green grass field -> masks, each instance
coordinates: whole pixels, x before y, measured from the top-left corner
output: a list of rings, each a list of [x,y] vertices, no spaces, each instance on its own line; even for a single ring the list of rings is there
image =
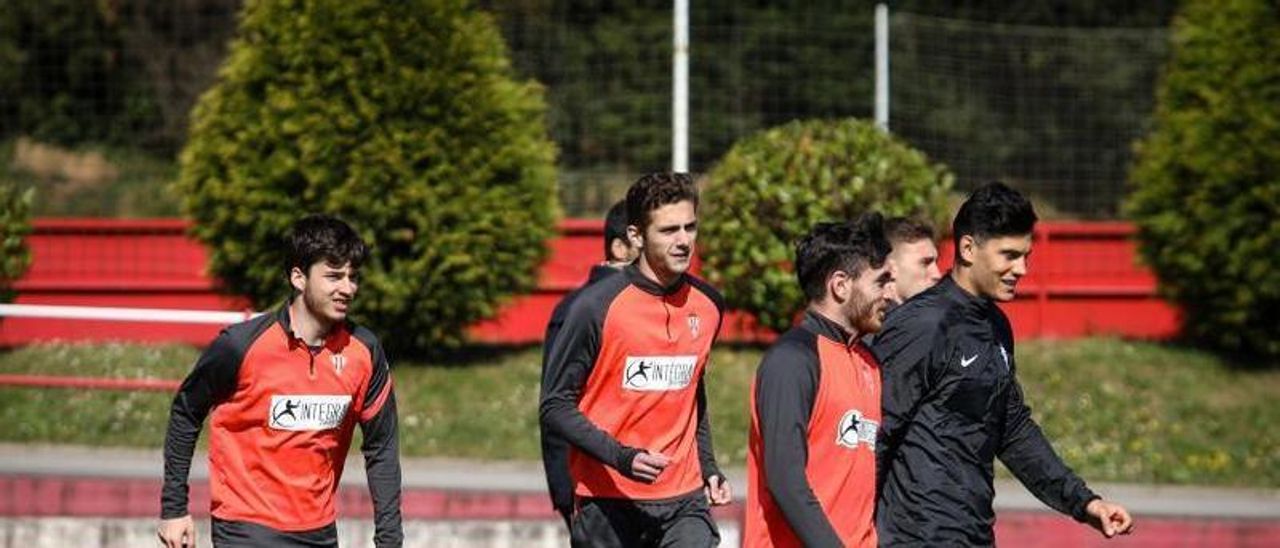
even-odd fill
[[[1247,371],[1229,368],[1214,355],[1172,346],[1106,339],[1063,342],[1028,342],[1018,346],[1019,373],[1035,415],[1068,463],[1090,481],[1268,487],[1280,487],[1280,429],[1273,427],[1280,422],[1280,371]],[[404,455],[528,460],[537,459],[537,393],[539,348],[506,351],[446,366],[398,363],[394,372],[400,405],[402,445]],[[0,441],[158,447],[162,444],[170,396],[162,393],[19,388],[2,388],[0,398]],[[0,353],[0,373],[15,373],[180,379],[198,354],[195,349],[179,346],[158,347],[110,344],[33,346]],[[761,349],[722,348],[714,352],[708,385],[717,452],[723,464],[742,466],[746,462],[747,392]]]

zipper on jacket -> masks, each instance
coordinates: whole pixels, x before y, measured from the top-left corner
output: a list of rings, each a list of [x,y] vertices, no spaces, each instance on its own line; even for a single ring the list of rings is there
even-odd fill
[[[673,338],[670,325],[671,323],[671,314],[670,307],[667,302],[666,297],[660,297],[664,310],[666,314],[666,320],[665,325],[667,338],[669,342],[674,341],[674,336]]]
[[[306,345],[306,349],[308,353],[309,357],[309,378],[314,380],[316,377],[316,373],[315,364],[316,356],[319,354],[320,350],[314,349],[308,345]]]

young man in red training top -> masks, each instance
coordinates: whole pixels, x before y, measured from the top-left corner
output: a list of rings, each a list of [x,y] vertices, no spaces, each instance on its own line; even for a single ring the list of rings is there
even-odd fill
[[[801,323],[784,334],[767,352],[758,369],[751,396],[752,425],[749,433],[748,490],[744,539],[746,547],[850,546],[875,547],[877,540],[874,524],[876,469],[875,441],[880,420],[880,373],[878,364],[860,338],[880,329],[892,277],[886,260],[891,248],[884,234],[881,216],[872,213],[851,222],[818,224],[796,246],[795,271],[809,303]]]
[[[553,376],[541,405],[541,422],[570,443],[570,467],[577,501],[570,534],[574,546],[714,546],[720,539],[708,506],[730,503],[730,487],[716,467],[702,379],[710,349],[719,330],[724,305],[721,296],[703,281],[686,273],[695,252],[698,195],[691,176],[681,173],[656,173],[643,176],[627,191],[628,234],[641,257],[621,273],[586,287],[572,305],[551,350],[547,369]]]
[[[210,414],[209,466],[211,490],[212,538],[214,546],[337,546],[334,497],[356,423],[362,428],[365,465],[375,513],[375,544],[380,548],[402,546],[402,535],[396,404],[387,359],[375,335],[347,320],[348,309],[358,290],[358,272],[368,248],[350,226],[331,216],[311,215],[296,222],[289,237],[286,273],[294,295],[277,311],[226,328],[206,349],[174,398],[164,449],[165,469],[159,539],[168,548],[195,547],[195,527],[188,510],[188,476],[192,454],[204,420]]]

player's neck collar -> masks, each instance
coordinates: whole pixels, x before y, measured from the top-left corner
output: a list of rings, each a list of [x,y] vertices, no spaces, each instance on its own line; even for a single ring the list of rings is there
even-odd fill
[[[852,346],[857,340],[852,332],[837,322],[812,309],[807,309],[802,323],[807,329],[816,334],[846,346]]]
[[[664,287],[656,281],[649,278],[642,273],[639,267],[636,263],[632,263],[624,268],[624,272],[628,277],[629,281],[634,285],[645,292],[658,296],[665,296],[673,294],[680,290],[687,283],[686,274],[682,274],[675,279],[670,285]]]

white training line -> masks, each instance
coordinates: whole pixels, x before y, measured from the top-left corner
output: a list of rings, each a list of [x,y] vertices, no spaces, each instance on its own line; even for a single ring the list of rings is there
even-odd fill
[[[209,324],[226,325],[242,321],[261,314],[261,312],[204,311],[192,310],[71,306],[0,304],[0,316],[34,318],[83,320],[99,320]]]

